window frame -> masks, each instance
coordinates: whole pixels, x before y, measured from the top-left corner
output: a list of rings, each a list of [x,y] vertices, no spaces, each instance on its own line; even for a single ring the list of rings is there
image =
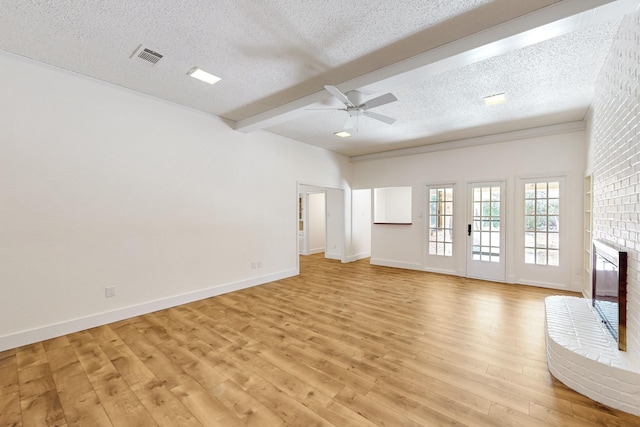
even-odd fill
[[[522,201],[524,205],[523,228],[519,231],[524,233],[523,245],[524,255],[523,262],[528,265],[559,267],[562,247],[560,243],[560,219],[563,215],[560,206],[562,204],[561,191],[564,184],[557,179],[523,179]],[[550,188],[550,184],[558,184],[553,194]],[[549,256],[555,253],[554,257]]]
[[[455,249],[455,221],[457,208],[455,207],[456,189],[455,183],[444,183],[442,184],[427,184],[425,202],[426,230],[425,234],[426,238],[425,250],[427,256],[453,258]],[[437,200],[431,200],[431,191],[443,191],[445,196],[442,200],[439,193]],[[434,203],[437,207],[437,212],[435,216],[432,213],[432,207]],[[436,239],[432,241],[432,231],[435,231]],[[432,253],[432,244],[435,245],[435,253]],[[435,226],[432,226],[432,216],[435,220]],[[449,212],[447,212],[447,205],[451,206]],[[449,190],[451,196],[446,196]]]

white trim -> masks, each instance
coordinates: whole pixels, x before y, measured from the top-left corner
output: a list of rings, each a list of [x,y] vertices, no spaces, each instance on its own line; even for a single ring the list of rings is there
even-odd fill
[[[361,259],[370,258],[371,256],[371,252],[370,252],[359,253],[361,254],[352,255],[347,257],[345,262],[353,262],[357,261]]]
[[[373,265],[384,266],[412,270],[425,271],[422,265],[418,263],[409,263],[390,260],[386,260],[377,258],[371,258],[370,264]]]
[[[422,271],[433,273],[455,276],[459,276],[463,277],[463,275],[457,274],[459,273],[455,270],[447,269],[442,269],[426,267],[422,269],[424,270]]]
[[[520,285],[552,289],[571,291],[570,287],[561,285],[557,283],[540,281],[534,281],[522,280],[524,281],[519,281],[515,284]]]
[[[230,283],[218,285],[209,288],[130,306],[75,319],[18,332],[0,337],[0,351],[6,350],[72,333],[130,318],[165,309],[200,300],[283,279],[297,275],[295,268],[284,271]]]
[[[350,162],[355,162],[391,158],[419,154],[483,145],[537,137],[578,131],[582,131],[586,129],[586,124],[583,120],[565,123],[520,130],[464,139],[436,143],[414,147],[387,151],[383,152],[350,157]]]

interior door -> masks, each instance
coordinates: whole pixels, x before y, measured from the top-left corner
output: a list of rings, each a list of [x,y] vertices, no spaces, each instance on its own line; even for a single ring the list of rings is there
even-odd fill
[[[467,276],[470,277],[500,282],[504,282],[506,277],[504,212],[505,208],[504,200],[505,182],[490,182],[468,183],[469,208],[467,226]]]

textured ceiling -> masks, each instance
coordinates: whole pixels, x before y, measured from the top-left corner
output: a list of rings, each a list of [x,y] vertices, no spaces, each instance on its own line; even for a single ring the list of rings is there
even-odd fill
[[[404,64],[425,53],[469,39],[479,41],[486,32],[523,19],[523,28],[536,20],[541,25],[569,14],[612,2],[605,0],[419,0],[396,2],[385,0],[327,0],[301,3],[293,0],[246,1],[164,0],[145,1],[3,0],[0,4],[0,49],[210,113],[241,123],[263,114],[278,116],[280,109],[290,114],[289,103],[299,102],[294,120],[285,114],[274,122],[265,122],[260,128],[351,156],[582,119],[591,100],[593,84],[620,18],[581,27],[576,31],[486,58],[424,77],[397,80],[378,87],[373,76],[356,88],[374,97],[382,87],[398,96],[399,101],[374,110],[399,119],[391,126],[363,117],[358,122],[358,132],[346,140],[338,140],[331,134],[343,126],[346,113],[337,111],[307,111],[314,104],[339,106],[322,89],[324,84],[340,85]],[[223,78],[217,85],[208,86],[185,75],[195,65]],[[141,45],[165,56],[154,66],[130,55]],[[509,103],[488,109],[481,104],[481,96],[506,91]],[[316,100],[301,102],[315,94]]]
[[[593,91],[593,85],[616,30],[618,21],[605,23],[555,38],[441,74],[392,88],[399,101],[373,110],[398,119],[392,126],[364,117],[359,118],[358,126],[349,139],[330,138],[328,130],[340,130],[344,124],[347,113],[342,111],[307,111],[306,115],[269,128],[273,132],[353,155],[404,148],[413,146],[535,127],[582,120],[591,102]],[[482,97],[503,92],[507,94],[507,103],[489,107],[484,105]]]

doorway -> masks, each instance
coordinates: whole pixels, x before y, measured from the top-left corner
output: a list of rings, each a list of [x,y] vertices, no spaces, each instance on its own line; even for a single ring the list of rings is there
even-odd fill
[[[321,253],[325,252],[326,238],[326,216],[325,191],[320,192],[307,192],[299,194],[299,203],[300,211],[299,216],[300,224],[298,232],[299,234],[299,253],[302,255],[308,255]]]
[[[345,193],[343,189],[317,185],[304,184],[298,183],[297,202],[298,209],[297,234],[297,249],[296,254],[298,270],[299,273],[299,258],[301,251],[303,240],[300,234],[301,230],[301,221],[304,216],[303,210],[305,206],[300,197],[301,194],[308,194],[323,193],[325,202],[324,209],[325,230],[324,231],[324,257],[326,258],[339,260],[345,262],[346,243],[345,230],[346,221],[345,217],[346,213],[345,204]]]

